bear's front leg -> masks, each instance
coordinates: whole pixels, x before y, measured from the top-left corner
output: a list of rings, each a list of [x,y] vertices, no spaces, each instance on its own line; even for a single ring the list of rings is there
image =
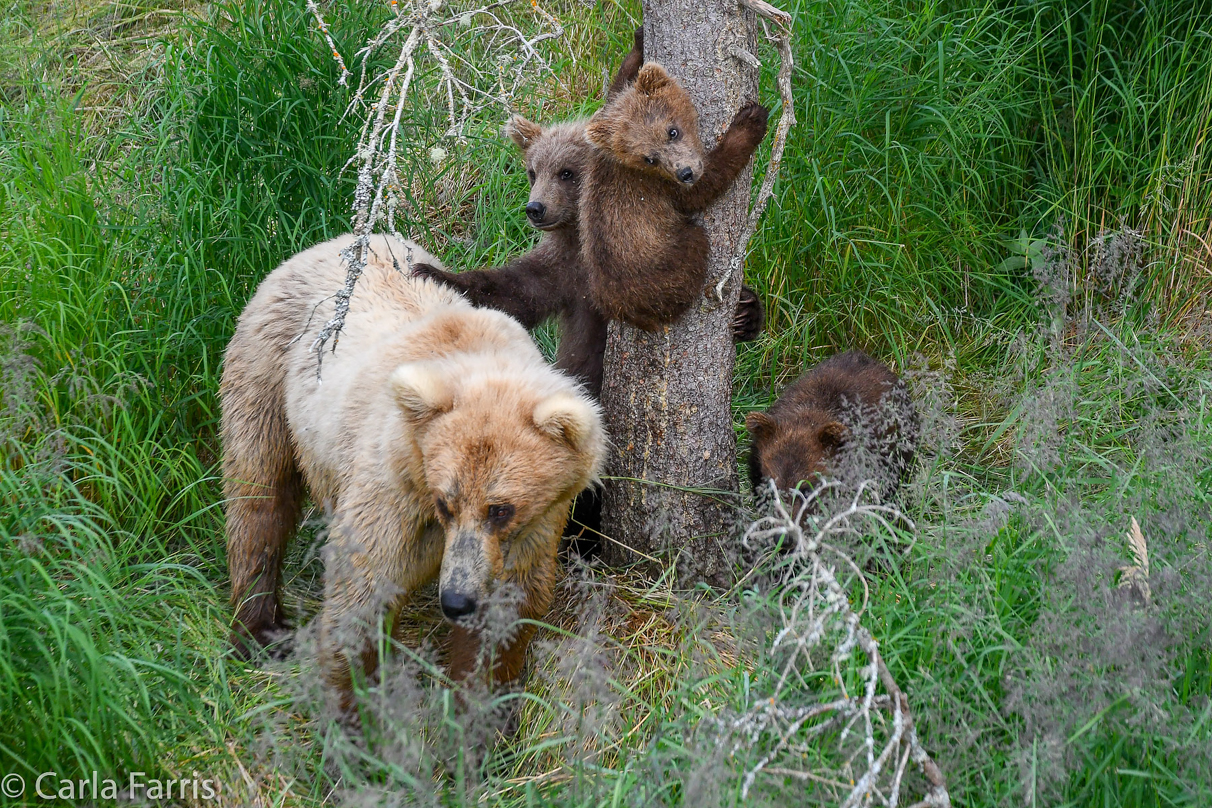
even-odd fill
[[[319,622],[319,667],[330,698],[340,715],[349,716],[354,708],[353,688],[354,677],[369,678],[376,673],[378,661],[378,637],[386,622],[392,623],[409,594],[422,582],[436,576],[442,549],[440,533],[431,527],[427,530],[421,525],[401,533],[401,512],[385,504],[378,507],[367,506],[345,513],[334,522],[330,544],[325,553],[325,599]]]
[[[480,630],[456,624],[452,631],[450,643],[449,675],[453,682],[461,682],[478,669],[485,673],[491,669],[491,683],[498,685],[515,682],[524,670],[525,654],[536,628],[533,622],[518,622],[511,640],[491,649],[484,649]],[[554,547],[559,544],[557,534],[551,555],[540,568],[532,570],[526,580],[514,583],[521,586],[523,597],[518,610],[518,620],[530,621],[539,619],[546,615],[551,603],[554,587],[556,562]]]
[[[679,206],[684,213],[691,214],[702,212],[727,191],[748,163],[757,147],[766,135],[768,122],[769,110],[755,102],[749,102],[736,113],[730,125],[706,158],[703,176],[691,186],[680,191]]]
[[[425,278],[459,291],[473,306],[491,308],[514,317],[527,329],[533,328],[549,317],[560,312],[567,304],[568,279],[564,277],[570,256],[565,251],[541,244],[533,250],[501,267],[453,273],[424,263],[414,264],[411,269],[412,277]]]

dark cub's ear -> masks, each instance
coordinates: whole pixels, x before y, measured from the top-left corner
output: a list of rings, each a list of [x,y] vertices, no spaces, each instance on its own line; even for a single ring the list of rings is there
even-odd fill
[[[504,132],[518,147],[524,153],[535,143],[542,133],[542,127],[519,115],[513,115],[504,127]]]
[[[835,421],[826,424],[820,428],[818,436],[821,443],[824,447],[835,449],[841,446],[844,442],[847,436],[848,431],[845,425],[839,422]]]
[[[659,63],[647,62],[640,70],[637,76],[635,84],[636,89],[643,94],[650,95],[672,83],[673,79]]]
[[[746,417],[746,427],[752,439],[755,443],[767,440],[772,437],[776,429],[777,425],[775,420],[765,412],[751,412]]]
[[[601,149],[609,149],[618,126],[611,116],[606,114],[611,108],[609,104],[593,116],[587,126],[585,132],[587,140],[595,147]]]

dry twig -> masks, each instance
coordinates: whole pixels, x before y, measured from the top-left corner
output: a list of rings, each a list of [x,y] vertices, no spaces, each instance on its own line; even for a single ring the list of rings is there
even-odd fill
[[[780,55],[781,63],[777,80],[782,110],[772,144],[771,157],[756,199],[749,213],[745,226],[727,270],[715,287],[716,298],[721,299],[724,286],[742,267],[748,251],[748,244],[773,193],[774,184],[778,176],[790,128],[796,123],[791,83],[791,78],[794,62],[791,46],[791,15],[762,0],[739,0],[741,5],[762,17],[767,39],[773,42]],[[735,51],[733,56],[755,68],[760,68],[760,63],[755,56],[743,51]],[[775,30],[773,37],[765,20],[773,22]]]
[[[343,287],[335,293],[335,310],[313,342],[319,377],[323,350],[330,341],[335,352],[348,313],[350,298],[368,260],[370,234],[380,228],[399,237],[395,219],[403,203],[400,170],[401,151],[411,145],[404,111],[411,102],[446,108],[448,126],[444,136],[462,140],[468,121],[487,107],[500,105],[506,113],[511,112],[514,95],[539,72],[554,75],[539,48],[544,42],[562,37],[564,28],[535,0],[501,0],[480,5],[447,3],[443,0],[390,0],[394,14],[356,55],[361,61],[358,86],[346,112],[366,115],[354,156],[346,164],[358,167],[353,207],[353,243],[340,254],[348,270]],[[314,0],[307,3],[341,71],[340,83],[345,85],[350,73]],[[393,66],[377,74],[370,69],[372,57],[395,44]],[[537,33],[528,34],[508,12],[512,6],[535,17]],[[418,76],[436,71],[437,83],[422,82],[418,93]],[[476,59],[466,58],[465,52],[476,53]]]
[[[807,494],[795,494],[799,505],[794,516],[774,490],[774,513],[753,523],[745,535],[746,544],[768,546],[780,539],[789,544],[779,591],[783,625],[772,642],[772,652],[783,657],[778,679],[767,697],[753,700],[754,706],[725,725],[725,732],[734,739],[733,754],[744,748],[764,747],[767,753],[747,770],[741,792],[745,798],[760,773],[793,777],[830,787],[843,808],[902,805],[905,772],[911,760],[929,783],[926,793],[913,807],[950,808],[950,799],[942,772],[919,742],[908,700],[885,665],[876,640],[859,621],[867,599],[857,611],[851,608],[849,593],[835,572],[839,563],[847,565],[863,578],[854,561],[826,541],[832,536],[862,532],[863,524],[872,521],[890,530],[893,522],[906,519],[894,506],[864,500],[872,490],[866,482],[840,511],[821,518],[811,514],[827,493],[838,488],[838,483],[826,482]],[[823,673],[811,659],[815,649],[828,648],[830,640],[829,672],[839,694],[824,701],[796,704],[803,696],[808,678]],[[829,731],[836,732],[842,763],[833,771],[808,771],[805,761],[824,751],[820,739]],[[848,693],[845,673],[851,670],[857,650],[867,661],[857,672],[862,684],[860,691]]]

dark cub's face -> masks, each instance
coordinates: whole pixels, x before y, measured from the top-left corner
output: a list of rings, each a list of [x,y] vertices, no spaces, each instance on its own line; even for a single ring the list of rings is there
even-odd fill
[[[794,423],[783,424],[767,413],[749,413],[745,423],[752,439],[750,463],[751,480],[756,493],[772,479],[778,490],[785,494],[795,489],[810,490],[818,483],[820,477],[831,474],[833,462],[842,446],[846,436],[846,427],[826,412],[800,413]]]
[[[519,116],[514,116],[506,127],[507,133],[523,153],[531,192],[525,211],[528,220],[535,228],[546,231],[564,227],[575,227],[578,222],[578,209],[581,184],[588,161],[590,146],[585,138],[583,122],[577,121],[556,125],[546,129]]]

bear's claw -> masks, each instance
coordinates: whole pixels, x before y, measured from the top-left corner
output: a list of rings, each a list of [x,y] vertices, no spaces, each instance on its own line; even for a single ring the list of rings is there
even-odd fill
[[[765,311],[761,301],[756,292],[747,287],[742,287],[732,323],[733,338],[735,342],[746,342],[756,340],[764,328]]]
[[[756,102],[751,101],[745,104],[734,116],[733,125],[744,127],[760,133],[760,137],[764,137],[767,129],[769,114],[769,109]]]
[[[444,280],[444,272],[436,267],[425,263],[416,263],[411,265],[410,274],[412,277],[425,278],[441,282]]]

